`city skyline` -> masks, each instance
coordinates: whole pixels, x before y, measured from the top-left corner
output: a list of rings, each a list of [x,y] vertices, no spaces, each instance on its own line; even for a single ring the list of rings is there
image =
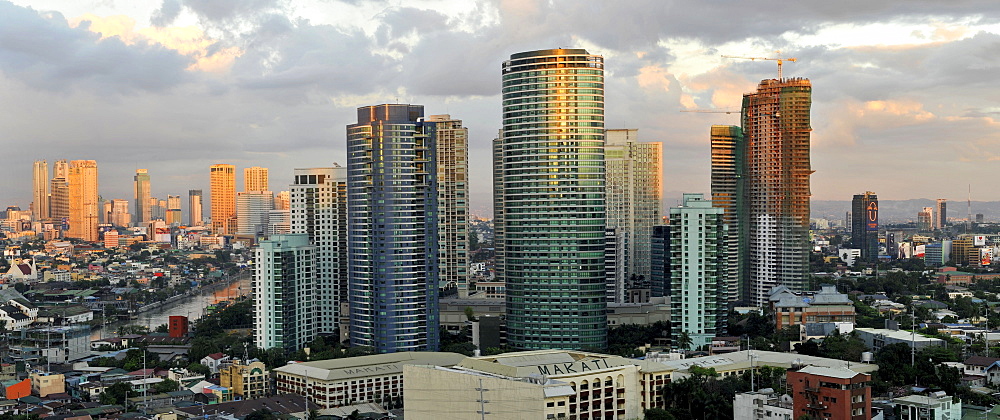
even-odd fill
[[[564,45],[578,46],[609,58],[607,128],[639,128],[641,138],[664,141],[664,197],[679,196],[676,191],[708,192],[708,126],[738,123],[736,115],[680,113],[678,109],[737,109],[742,93],[751,92],[759,80],[775,76],[774,63],[721,59],[719,55],[772,56],[775,49],[800,59],[785,66],[786,76],[808,76],[820,88],[814,102],[814,200],[846,200],[860,187],[880,191],[881,200],[945,197],[960,202],[971,182],[975,200],[1000,199],[981,179],[998,141],[989,100],[993,87],[980,85],[998,59],[980,51],[999,41],[997,21],[983,17],[999,6],[986,1],[953,5],[909,4],[895,7],[799,5],[781,8],[784,19],[761,17],[766,5],[730,5],[723,11],[709,4],[684,10],[633,4],[651,14],[640,19],[629,9],[588,2],[550,5],[532,2],[442,2],[414,4],[297,2],[296,7],[266,2],[259,9],[168,3],[158,1],[97,5],[49,0],[0,4],[0,25],[60,42],[59,48],[33,43],[34,55],[20,53],[22,37],[0,37],[0,96],[18,104],[3,123],[18,165],[5,166],[2,202],[27,208],[32,193],[27,161],[89,158],[102,162],[101,194],[106,198],[129,198],[135,168],[146,168],[155,175],[154,197],[209,187],[202,168],[218,162],[270,168],[274,186],[289,186],[294,168],[320,166],[344,160],[345,138],[339,127],[350,122],[355,107],[373,103],[411,102],[461,116],[470,131],[471,211],[486,216],[491,206],[490,143],[500,125],[496,67],[512,52]],[[92,75],[71,57],[87,49],[122,54],[114,71]],[[723,12],[756,16],[770,25],[741,24],[713,27],[704,20]],[[464,54],[425,59],[427,48],[442,49]],[[360,52],[347,63],[333,59]],[[366,68],[395,69],[371,75]],[[262,41],[248,47],[251,35]]]

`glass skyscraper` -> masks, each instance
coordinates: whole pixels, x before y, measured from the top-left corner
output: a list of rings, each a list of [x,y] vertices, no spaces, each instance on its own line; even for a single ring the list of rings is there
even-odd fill
[[[552,49],[513,54],[502,66],[503,128],[495,147],[495,186],[499,204],[495,210],[499,272],[506,284],[508,344],[515,349],[602,349],[606,347],[607,324],[605,286],[605,266],[604,67],[603,58],[581,49]]]

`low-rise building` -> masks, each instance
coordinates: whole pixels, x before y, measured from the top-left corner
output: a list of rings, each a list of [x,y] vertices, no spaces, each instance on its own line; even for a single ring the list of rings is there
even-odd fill
[[[903,343],[918,349],[931,346],[944,346],[945,342],[939,338],[929,337],[907,331],[867,328],[856,328],[855,331],[859,337],[865,342],[866,346],[874,352],[881,350],[884,346],[897,343]]]
[[[775,326],[776,330],[780,330],[788,326],[821,323],[838,323],[847,322],[854,324],[856,315],[854,305],[847,295],[838,292],[835,286],[824,284],[819,291],[811,293],[797,293],[784,286],[777,286],[769,292],[769,303],[774,314]]]
[[[233,395],[239,399],[252,399],[264,397],[268,394],[269,380],[269,372],[263,362],[253,359],[245,362],[235,359],[229,363],[223,364],[220,370],[220,385],[232,390]]]
[[[792,394],[795,418],[805,417],[819,419],[825,418],[849,420],[871,420],[871,390],[870,385],[871,375],[860,373],[850,369],[808,366],[798,369],[790,369],[786,374],[788,386]]]
[[[791,396],[787,395],[779,395],[768,389],[755,392],[736,393],[733,406],[734,420],[794,420],[793,413],[793,400]]]
[[[226,355],[222,353],[214,353],[206,356],[201,359],[200,363],[208,367],[213,375],[219,373],[219,370],[222,364],[227,362],[231,359],[230,356]]]
[[[894,398],[893,401],[897,406],[900,420],[958,420],[962,418],[962,402],[954,399],[941,391],[934,392],[929,395],[911,395],[902,397]]]
[[[60,394],[66,392],[65,381],[65,376],[61,374],[57,374],[45,372],[33,372],[28,376],[31,380],[31,393],[40,397],[45,397],[51,394]]]

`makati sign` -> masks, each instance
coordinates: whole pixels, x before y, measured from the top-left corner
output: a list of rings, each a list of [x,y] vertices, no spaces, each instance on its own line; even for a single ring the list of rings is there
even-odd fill
[[[596,360],[583,361],[564,363],[560,363],[536,366],[540,374],[547,375],[564,375],[577,374],[616,367],[624,365],[620,363],[608,363],[608,359],[594,359]]]

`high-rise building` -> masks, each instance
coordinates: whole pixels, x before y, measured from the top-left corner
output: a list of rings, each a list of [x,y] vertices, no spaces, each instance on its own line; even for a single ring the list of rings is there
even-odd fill
[[[430,153],[437,171],[435,176],[437,191],[438,243],[439,247],[438,260],[439,282],[443,284],[455,284],[460,298],[468,297],[469,291],[468,277],[469,225],[468,148],[468,129],[464,127],[461,120],[454,119],[449,115],[432,115],[424,119],[424,134],[434,139],[434,149]]]
[[[50,183],[50,218],[55,219],[56,222],[67,224],[69,216],[69,193],[68,184],[69,166],[66,160],[59,160],[54,163],[53,170],[53,177]]]
[[[723,330],[727,307],[728,289],[727,284],[728,244],[727,240],[728,228],[724,221],[724,209],[712,206],[711,201],[704,200],[702,194],[683,194],[682,206],[669,209],[670,227],[670,288],[668,293],[671,304],[671,338],[676,348],[681,333],[687,333],[691,340],[691,344],[695,349],[708,344]]]
[[[129,201],[124,199],[112,199],[111,204],[110,223],[115,226],[124,227],[130,226],[132,222],[131,214],[129,212]]]
[[[162,200],[154,197],[150,197],[148,201],[149,205],[149,213],[150,221],[154,220],[158,220],[165,221],[166,217],[166,211],[167,205],[166,200]],[[145,226],[145,223],[141,224]]]
[[[604,79],[604,58],[581,49],[550,49],[513,54],[502,66],[503,128],[494,153],[496,195],[501,205],[494,208],[501,257],[497,263],[506,288],[507,334],[509,346],[516,349],[604,349],[607,343],[607,310],[605,260]]]
[[[932,229],[933,224],[932,220],[933,212],[933,207],[924,207],[917,215],[917,229],[920,231],[928,231]]]
[[[255,167],[244,168],[244,191],[270,191],[269,187],[268,168],[253,166]]]
[[[313,340],[316,332],[315,299],[315,247],[309,244],[308,236],[304,234],[274,235],[259,243],[255,251],[254,280],[253,288],[254,300],[254,331],[255,345],[260,349],[280,348],[289,353],[300,349]]]
[[[147,169],[137,169],[134,178],[134,187],[135,207],[136,225],[141,226],[156,218],[152,214],[152,208],[150,184],[150,178]]]
[[[746,143],[746,165],[744,177],[744,210],[747,236],[746,261],[749,303],[758,306],[765,304],[768,291],[775,286],[784,285],[794,290],[802,290],[808,273],[810,245],[809,230],[810,202],[810,176],[812,172],[810,161],[810,131],[811,85],[808,79],[798,78],[770,79],[761,81],[756,92],[744,95],[742,109],[742,125]]]
[[[606,205],[607,227],[616,229],[623,238],[623,254],[616,260],[624,265],[624,278],[646,281],[650,280],[650,260],[652,228],[660,222],[661,212],[662,144],[658,142],[638,142],[638,129],[610,129],[605,131]]]
[[[671,282],[670,235],[671,225],[654,225],[652,236],[650,289],[650,295],[653,297],[669,297]]]
[[[90,242],[97,242],[99,237],[98,226],[98,168],[95,160],[75,160],[70,162],[68,178],[69,190],[69,230],[68,237],[81,239]]]
[[[203,222],[203,195],[202,190],[198,189],[199,190],[189,190],[189,226],[201,226]]]
[[[34,161],[33,168],[33,191],[32,214],[33,220],[40,220],[49,218],[49,207],[48,186],[49,182],[48,171],[48,166],[45,160]]]
[[[276,194],[275,199],[275,210],[290,210],[290,191],[281,191]]]
[[[852,205],[852,235],[851,239],[852,247],[861,250],[861,257],[869,262],[873,262],[877,260],[879,253],[879,249],[878,232],[879,228],[878,219],[878,199],[875,193],[869,191],[862,194],[857,194],[853,196]]]
[[[231,218],[235,217],[236,208],[235,203],[236,196],[235,185],[235,166],[227,164],[215,164],[210,167],[210,182],[212,231],[216,233],[225,235],[232,234],[235,230],[237,226],[229,226]]]
[[[723,219],[729,230],[728,241],[728,271],[727,296],[728,302],[749,301],[749,288],[743,250],[747,249],[746,223],[740,223],[739,215],[746,210],[743,206],[744,178],[746,151],[746,143],[740,127],[728,125],[712,125],[711,130],[711,190],[713,206],[723,209]]]
[[[358,108],[358,123],[347,126],[348,162],[348,208],[350,340],[352,345],[372,346],[379,353],[403,351],[434,351],[439,347],[438,291],[438,243],[437,190],[434,136],[425,134],[422,105],[387,104]]]
[[[937,199],[935,205],[933,215],[931,228],[935,230],[943,229],[948,224],[947,219],[947,206],[946,199]]]
[[[167,195],[166,219],[165,220],[168,225],[176,226],[182,224],[181,207],[181,197],[178,195]]]
[[[348,234],[347,211],[347,168],[338,166],[327,168],[294,169],[294,182],[290,187],[290,229],[292,233],[308,235],[310,241],[316,248],[316,264],[315,269],[317,310],[317,329],[320,334],[332,334],[337,330],[341,304],[348,301]]]
[[[269,214],[273,209],[273,195],[271,191],[246,191],[237,193],[236,201],[237,215],[237,228],[235,233],[241,235],[254,235],[267,233],[268,229],[268,220]]]

